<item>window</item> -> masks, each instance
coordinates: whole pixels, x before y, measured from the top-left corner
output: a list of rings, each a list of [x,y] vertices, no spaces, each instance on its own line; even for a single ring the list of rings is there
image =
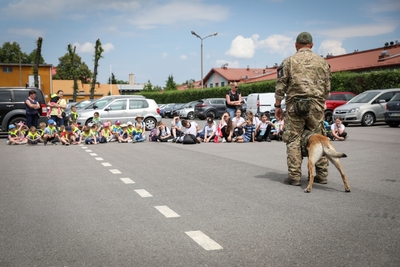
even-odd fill
[[[12,73],[13,72],[13,68],[9,66],[3,66],[3,72],[6,73]]]
[[[221,82],[221,87],[224,87],[225,86],[225,82]]]
[[[210,88],[214,87],[213,86],[213,83],[210,83]]]
[[[14,90],[14,101],[17,102],[26,102],[24,101],[28,98],[29,94],[29,91],[25,90]]]
[[[110,104],[108,107],[110,110],[126,110],[126,100],[124,99],[122,100],[117,100]]]
[[[379,102],[381,100],[385,100],[385,102],[388,102],[393,96],[396,92],[387,92],[385,93],[384,93],[377,98],[376,102]]]
[[[131,99],[129,101],[129,109],[139,109],[148,108],[149,105],[148,105],[147,101],[143,100],[139,100]]]
[[[349,94],[345,94],[346,101],[347,101],[351,100],[354,96],[355,95]]]
[[[218,87],[218,83],[215,83],[215,87]]]
[[[11,92],[9,91],[0,91],[0,102],[11,102],[12,98],[11,100]]]

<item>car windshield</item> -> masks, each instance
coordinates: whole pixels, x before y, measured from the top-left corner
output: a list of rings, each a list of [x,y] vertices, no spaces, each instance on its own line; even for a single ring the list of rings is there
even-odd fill
[[[76,104],[75,103],[75,107],[78,109],[85,107],[87,105],[93,101],[90,100],[85,100],[80,102]]]
[[[356,96],[349,101],[347,102],[350,103],[367,103],[369,102],[379,94],[381,92],[365,92]]]
[[[390,100],[391,101],[400,101],[400,93],[398,93],[394,95]]]

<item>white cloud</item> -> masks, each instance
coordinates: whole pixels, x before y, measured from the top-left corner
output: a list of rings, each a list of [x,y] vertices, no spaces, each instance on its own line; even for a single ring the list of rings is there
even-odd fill
[[[277,53],[283,56],[287,56],[294,53],[295,51],[295,47],[294,45],[295,41],[293,38],[281,35],[272,35],[268,37],[265,39],[258,41],[259,35],[256,34],[252,37],[255,41],[256,45],[256,49],[261,49],[267,51],[272,54]]]
[[[181,55],[180,58],[182,60],[186,60],[187,58],[187,56],[185,55]]]
[[[134,16],[130,15],[128,19],[130,23],[143,29],[155,28],[158,25],[168,25],[180,23],[209,21],[216,22],[225,20],[229,15],[229,9],[224,6],[208,3],[206,4],[199,1],[173,1],[164,5],[157,4],[153,6],[149,6],[140,10],[140,15],[139,13]]]
[[[232,61],[221,59],[217,60],[216,61],[216,67],[219,68],[223,65],[227,63],[228,64],[228,68],[239,68],[239,63],[236,59],[236,61]]]
[[[320,55],[324,55],[324,56],[330,53],[333,55],[339,55],[346,54],[346,50],[342,47],[342,42],[337,40],[324,40],[321,44],[318,50],[318,52]]]
[[[102,44],[102,47],[104,51],[104,53],[111,52],[109,51],[114,50],[114,45],[110,43],[105,43],[107,44]]]
[[[367,7],[367,11],[368,11],[374,14],[376,13],[395,12],[400,10],[400,2],[397,0],[385,0],[383,1],[377,1],[373,3],[369,6]]]
[[[163,52],[162,54],[162,58],[167,58],[168,54],[169,53]]]
[[[237,58],[251,58],[254,56],[255,52],[255,45],[253,39],[249,38],[245,38],[241,35],[239,35],[231,42],[231,46],[230,49],[224,54]]]
[[[325,29],[321,31],[317,31],[316,33],[330,38],[341,39],[359,37],[377,36],[380,35],[390,33],[396,30],[398,23],[394,21],[390,21],[390,22],[378,24],[377,23],[373,24],[369,24],[352,26],[348,26],[340,28],[330,29]]]
[[[90,54],[94,53],[95,44],[89,42],[85,42],[85,43],[81,45],[80,43],[76,42],[72,45],[76,47],[76,52],[79,53],[90,53]],[[114,50],[114,48],[113,44],[109,43],[105,43],[107,44],[102,44],[102,47],[104,51],[104,53],[111,52],[109,51]]]

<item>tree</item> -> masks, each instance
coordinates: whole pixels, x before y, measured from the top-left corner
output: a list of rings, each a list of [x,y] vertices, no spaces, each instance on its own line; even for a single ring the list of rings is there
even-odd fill
[[[162,87],[161,87],[157,85],[153,87],[153,91],[162,91]]]
[[[76,102],[77,95],[78,93],[78,89],[77,78],[76,69],[74,68],[72,68],[71,71],[73,79],[73,102]],[[72,66],[76,65],[74,64],[74,60],[75,50],[76,49],[75,45],[73,51],[72,48],[71,44],[68,44],[68,55],[70,56],[71,64]]]
[[[97,69],[99,65],[98,62],[101,57],[102,59],[102,52],[104,51],[101,45],[100,39],[97,39],[96,41],[94,59],[94,67],[92,84],[90,94],[90,99],[94,99],[94,93],[97,76]]]
[[[41,52],[42,42],[43,40],[40,36],[37,41],[36,57],[34,63],[34,71],[33,69],[34,77],[34,83],[36,88],[39,88],[39,78],[38,72],[41,56]]]
[[[26,53],[22,52],[19,44],[15,42],[11,43],[9,42],[5,42],[0,49],[0,62],[3,63],[19,63],[26,64],[35,62],[33,61],[29,61],[28,56]]]
[[[114,73],[111,73],[111,83],[114,84],[129,84],[129,82],[121,80],[116,79]],[[108,84],[110,84],[110,77],[108,80]]]
[[[165,90],[168,91],[173,90],[177,90],[177,84],[175,83],[172,75],[170,75],[169,74],[168,79],[166,82],[166,86]]]
[[[27,57],[28,63],[34,64],[36,59],[36,53],[37,49],[34,49]],[[46,63],[43,57],[41,56],[43,55],[40,55],[39,64],[46,64]]]
[[[142,91],[147,92],[152,92],[153,90],[153,86],[150,81],[150,80],[147,81],[149,82],[145,84]]]
[[[81,80],[82,83],[90,83],[92,76],[92,74],[85,62],[82,62],[82,60],[80,56],[74,53],[73,57],[74,65],[74,69],[72,67],[71,57],[68,52],[65,55],[59,58],[59,63],[56,68],[57,68],[57,72],[53,77],[54,80],[72,80],[74,76],[73,70],[74,70],[77,78],[77,79]]]

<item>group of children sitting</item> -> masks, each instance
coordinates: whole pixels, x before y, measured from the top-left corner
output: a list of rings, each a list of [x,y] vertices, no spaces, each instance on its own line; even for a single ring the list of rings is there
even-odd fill
[[[16,125],[9,125],[9,129],[7,143],[9,145],[18,145],[22,144],[35,145],[42,143],[46,146],[49,142],[54,145],[60,143],[67,146],[81,144],[94,144],[111,142],[128,143],[134,143],[146,141],[145,130],[145,124],[141,115],[137,116],[135,123],[129,122],[126,124],[121,124],[121,121],[117,120],[114,125],[109,121],[102,123],[97,111],[91,123],[81,128],[75,123],[71,123],[70,125],[57,127],[54,120],[49,119],[47,123],[41,122],[37,130],[35,126],[27,127],[22,121]]]
[[[270,142],[273,140],[282,141],[282,136],[284,123],[284,119],[277,119],[269,120],[269,116],[265,113],[261,115],[261,118],[249,111],[246,114],[246,119],[242,118],[241,110],[237,109],[235,118],[230,118],[229,112],[225,112],[222,116],[221,120],[218,124],[210,114],[206,119],[206,124],[201,130],[196,122],[185,120],[180,120],[179,115],[175,113],[169,129],[166,124],[159,122],[156,128],[150,133],[150,141],[184,143],[185,135],[190,135],[197,140],[197,143],[204,142],[206,143],[211,142],[235,142],[242,143],[246,142],[265,141]]]

